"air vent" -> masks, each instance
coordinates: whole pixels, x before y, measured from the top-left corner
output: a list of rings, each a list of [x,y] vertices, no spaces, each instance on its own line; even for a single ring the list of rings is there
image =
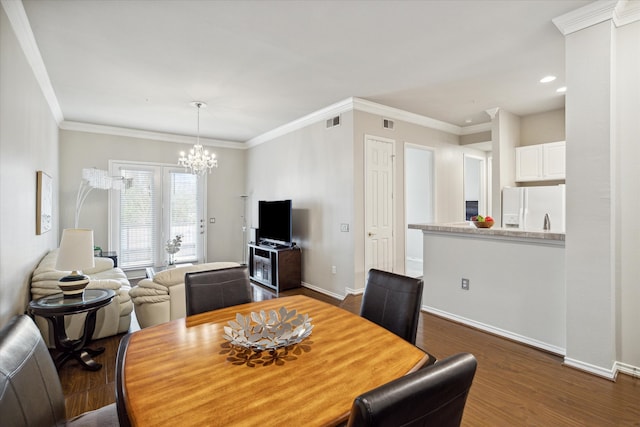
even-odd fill
[[[327,120],[326,123],[326,128],[330,128],[341,125],[340,124],[340,115],[336,116]]]
[[[394,122],[391,120],[387,119],[383,119],[383,128],[393,130],[394,128]]]

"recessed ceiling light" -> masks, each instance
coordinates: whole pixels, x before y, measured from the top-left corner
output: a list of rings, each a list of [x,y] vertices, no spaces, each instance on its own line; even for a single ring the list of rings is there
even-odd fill
[[[568,87],[564,86],[559,88],[555,91],[559,93],[565,93],[567,89],[567,88]]]
[[[539,81],[542,83],[548,83],[554,81],[556,78],[556,76],[549,75],[544,77]]]
[[[465,123],[472,123],[472,119],[467,119],[466,118]]]

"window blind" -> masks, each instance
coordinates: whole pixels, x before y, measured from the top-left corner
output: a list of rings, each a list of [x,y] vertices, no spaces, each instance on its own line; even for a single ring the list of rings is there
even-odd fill
[[[182,235],[182,245],[179,252],[175,254],[176,262],[192,262],[197,260],[197,243],[199,235],[198,220],[198,189],[197,176],[188,173],[172,172],[170,176],[170,234],[169,238],[171,239],[178,235]]]
[[[123,268],[130,268],[154,265],[154,252],[159,242],[157,237],[158,221],[158,213],[155,208],[157,195],[154,190],[154,172],[150,170],[121,169],[121,175],[126,179],[131,179],[132,186],[120,191],[120,224],[119,242],[120,252],[119,256]]]

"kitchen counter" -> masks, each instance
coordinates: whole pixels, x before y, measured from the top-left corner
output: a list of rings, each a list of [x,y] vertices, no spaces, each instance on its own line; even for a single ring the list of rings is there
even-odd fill
[[[433,224],[409,224],[409,229],[417,229],[427,233],[438,234],[444,233],[464,235],[464,237],[469,237],[486,238],[502,240],[516,240],[527,241],[533,243],[541,243],[557,245],[564,245],[565,237],[565,233],[549,231],[540,231],[500,228],[495,226],[491,228],[476,228],[472,223],[466,222],[459,222],[457,223]]]
[[[565,354],[566,342],[565,247],[565,234],[548,231],[531,231],[493,227],[489,229],[481,229],[467,222],[441,224],[410,224],[409,228],[423,231],[423,310],[470,326],[561,355]],[[465,287],[461,286],[464,278]]]

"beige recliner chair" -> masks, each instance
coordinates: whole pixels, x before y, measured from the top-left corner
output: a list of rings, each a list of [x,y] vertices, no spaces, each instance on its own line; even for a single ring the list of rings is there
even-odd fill
[[[214,270],[239,266],[240,264],[233,262],[213,262],[201,264],[176,267],[162,271],[156,274],[153,279],[144,279],[131,289],[130,293],[139,325],[143,328],[166,322],[186,316],[185,274],[191,272]]]
[[[92,338],[97,339],[120,334],[128,331],[130,324],[133,307],[129,294],[130,284],[124,272],[119,268],[114,268],[113,261],[109,258],[95,257],[95,268],[82,271],[91,278],[88,288],[114,289],[116,296],[111,303],[97,312],[95,331]],[[61,292],[58,286],[58,280],[70,272],[55,270],[58,248],[49,252],[41,261],[31,277],[31,290],[32,300]],[[69,338],[75,339],[81,336],[83,330],[86,313],[65,316],[66,331]],[[52,332],[46,319],[36,315],[35,320],[41,332],[47,345],[53,348],[53,341]]]

